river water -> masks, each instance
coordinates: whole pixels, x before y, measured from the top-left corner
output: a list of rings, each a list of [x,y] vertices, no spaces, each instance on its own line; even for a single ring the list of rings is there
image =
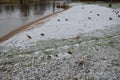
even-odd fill
[[[0,37],[2,37],[9,33],[10,32],[26,24],[36,20],[42,18],[46,16],[62,10],[64,9],[60,8],[57,8],[57,6],[66,4],[67,6],[68,2],[60,1],[49,1],[49,2],[29,3],[21,3],[23,4],[19,3],[15,4],[11,3],[4,4],[0,4]]]

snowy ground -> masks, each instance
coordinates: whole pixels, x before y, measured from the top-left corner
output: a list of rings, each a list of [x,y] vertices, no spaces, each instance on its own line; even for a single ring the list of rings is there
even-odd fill
[[[108,28],[116,24],[120,23],[120,17],[118,17],[118,15],[120,16],[120,13],[116,13],[120,10],[114,9],[113,9],[96,5],[79,5],[75,6],[66,11],[63,12],[53,18],[49,19],[46,23],[42,25],[40,24],[35,24],[31,26],[36,26],[36,28],[30,30],[24,31],[14,36],[10,39],[6,41],[3,43],[4,45],[17,46],[25,46],[31,43],[32,42],[34,42],[42,40],[55,39],[59,39],[64,38],[62,39],[74,38],[80,35],[91,32],[95,30],[104,29],[104,28]]]
[[[120,13],[116,13],[120,10],[118,9],[114,9],[91,4],[81,5],[73,6],[73,7],[57,15],[53,18],[49,19],[46,23],[41,25],[41,24],[31,25],[36,27],[32,29],[26,30],[14,36],[8,40],[0,44],[0,53],[1,51],[0,60],[0,79],[5,80],[119,80],[120,78],[120,16],[119,18]]]

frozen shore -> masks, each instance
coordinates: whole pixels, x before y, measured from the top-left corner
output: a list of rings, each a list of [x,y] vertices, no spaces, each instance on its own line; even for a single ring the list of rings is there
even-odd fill
[[[80,5],[74,6],[68,10],[61,13],[52,18],[48,19],[46,23],[42,24],[37,24],[41,22],[41,21],[36,23],[36,25],[32,25],[34,28],[26,30],[17,34],[6,41],[0,44],[0,79],[3,80],[119,80],[120,78],[120,16],[119,18],[120,13],[116,14],[119,10],[91,4],[92,5]]]
[[[25,46],[31,43],[43,40],[54,39],[59,39],[64,38],[62,39],[74,38],[83,34],[91,32],[95,30],[98,30],[108,28],[117,24],[120,23],[120,13],[115,13],[119,11],[120,10],[104,7],[96,5],[76,5],[78,6],[74,6],[68,10],[61,13],[52,18],[51,18],[45,23],[41,25],[42,21],[36,22],[38,23],[31,25],[35,28],[21,32],[18,34],[14,36],[8,40],[2,43],[12,46]]]

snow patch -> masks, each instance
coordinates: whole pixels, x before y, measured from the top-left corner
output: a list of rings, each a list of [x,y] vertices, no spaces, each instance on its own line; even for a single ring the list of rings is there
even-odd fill
[[[41,24],[35,25],[31,25],[34,26],[38,26],[34,28],[29,30],[24,31],[12,37],[8,40],[2,43],[1,44],[1,45],[14,46],[19,46],[24,47],[36,42],[41,40],[56,39],[61,39],[66,38],[64,39],[73,38],[79,35],[84,34],[98,30],[108,28],[119,23],[120,23],[120,18],[118,18],[117,14],[116,14],[112,11],[116,9],[113,9],[96,5],[83,5],[79,4],[81,5],[74,6],[71,8],[52,18],[44,24],[42,26]]]

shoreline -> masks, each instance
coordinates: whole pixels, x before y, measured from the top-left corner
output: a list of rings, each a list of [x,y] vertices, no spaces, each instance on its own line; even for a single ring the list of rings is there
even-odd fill
[[[23,31],[15,35],[8,40],[0,44],[0,79],[5,80],[22,80],[22,79],[26,80],[30,79],[35,80],[69,80],[119,80],[120,76],[120,42],[120,20],[113,11],[114,9],[109,8],[96,5],[87,5],[75,4],[78,6],[73,6],[73,7],[65,11],[55,15],[49,17],[37,22],[29,27],[27,28]],[[113,20],[109,19],[112,18]]]
[[[56,15],[66,10],[68,9],[66,9],[58,12],[56,12],[54,13],[46,16],[37,20],[31,22],[22,26],[21,27],[14,30],[10,32],[4,36],[0,38],[0,43],[1,43],[7,40],[16,34],[26,29],[31,27],[32,29],[31,25],[35,24],[40,21],[43,21],[44,24],[45,21],[44,20]],[[40,22],[39,24],[41,24]]]

